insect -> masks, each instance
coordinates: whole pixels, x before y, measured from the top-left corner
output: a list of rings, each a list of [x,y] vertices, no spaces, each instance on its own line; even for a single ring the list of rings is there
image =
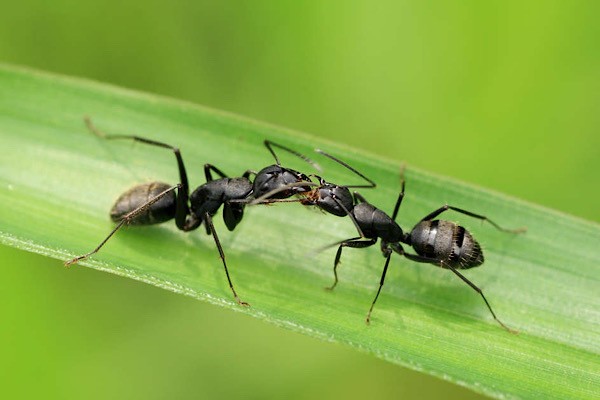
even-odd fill
[[[152,182],[138,185],[123,193],[116,201],[110,212],[111,219],[118,224],[94,250],[64,262],[67,267],[98,252],[115,233],[124,225],[147,225],[160,223],[174,219],[178,229],[187,232],[194,230],[204,223],[207,234],[212,235],[221,258],[229,286],[237,303],[244,306],[250,305],[240,300],[232,282],[227,266],[225,255],[213,223],[212,218],[223,204],[223,217],[225,224],[231,232],[242,221],[245,204],[256,195],[260,195],[284,187],[276,196],[283,198],[309,191],[310,187],[300,183],[309,180],[308,176],[293,169],[282,167],[273,147],[279,148],[299,157],[319,170],[318,165],[303,155],[286,147],[267,140],[263,141],[277,163],[266,167],[257,173],[250,170],[245,171],[241,177],[231,178],[212,164],[204,164],[206,182],[194,190],[191,195],[185,166],[179,149],[168,144],[133,135],[108,135],[97,129],[89,118],[85,116],[85,122],[89,130],[97,136],[106,139],[126,139],[172,150],[176,158],[179,172],[180,182],[175,185],[159,182]],[[212,172],[218,175],[219,179],[213,179]],[[298,184],[292,187],[287,187],[291,184]],[[254,181],[249,180],[254,174]]]
[[[334,262],[334,283],[329,289],[333,290],[338,282],[337,270],[344,247],[357,248],[365,248],[376,244],[378,239],[381,239],[381,251],[386,259],[377,292],[372,302],[366,318],[366,323],[369,324],[373,309],[383,287],[392,251],[415,262],[432,264],[451,271],[480,295],[495,320],[506,330],[512,333],[517,333],[498,319],[482,290],[465,277],[459,270],[472,268],[481,265],[484,259],[481,247],[468,230],[450,221],[434,219],[445,211],[450,210],[487,222],[500,231],[511,233],[523,233],[525,228],[512,230],[503,228],[484,216],[449,205],[445,205],[425,216],[410,232],[405,233],[395,221],[404,197],[405,187],[403,168],[401,174],[401,189],[391,217],[371,204],[358,192],[354,192],[354,204],[349,215],[355,222],[359,236],[337,242],[322,249],[338,246]],[[405,253],[402,244],[411,246],[417,254]]]

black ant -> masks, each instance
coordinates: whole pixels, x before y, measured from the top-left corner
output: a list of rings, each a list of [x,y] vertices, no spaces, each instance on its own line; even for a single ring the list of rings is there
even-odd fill
[[[164,143],[133,135],[108,135],[97,129],[88,117],[84,117],[85,122],[89,130],[97,136],[107,139],[127,139],[159,147],[170,149],[175,155],[178,166],[180,181],[176,186],[160,182],[154,182],[137,185],[124,193],[118,198],[110,212],[111,219],[118,224],[94,250],[65,262],[66,267],[98,252],[111,237],[124,225],[147,225],[161,223],[174,218],[177,228],[186,232],[195,230],[204,222],[207,234],[212,235],[222,260],[228,282],[235,299],[241,305],[248,306],[249,304],[240,300],[235,290],[229,274],[225,259],[225,255],[213,224],[212,218],[223,204],[223,220],[231,232],[243,218],[244,205],[256,195],[260,196],[279,188],[284,188],[277,193],[278,199],[309,191],[310,187],[300,183],[309,180],[308,176],[292,169],[282,167],[273,147],[284,150],[301,158],[318,169],[318,165],[303,155],[284,146],[265,140],[264,144],[276,160],[276,164],[265,167],[258,173],[248,170],[240,177],[230,178],[216,167],[210,164],[204,164],[206,183],[200,186],[190,194],[186,170],[179,149]],[[212,172],[216,173],[221,178],[213,180]],[[250,181],[250,175],[255,175],[254,182]],[[297,184],[291,188],[289,184]]]
[[[408,233],[404,233],[400,227],[395,221],[404,196],[405,186],[403,168],[401,174],[401,189],[391,217],[371,204],[358,192],[354,192],[354,202],[353,207],[349,208],[349,215],[356,224],[359,236],[337,242],[322,249],[339,246],[334,260],[334,283],[329,289],[333,290],[338,282],[337,270],[344,247],[363,248],[376,244],[377,240],[381,238],[381,250],[386,259],[376,296],[373,300],[365,321],[369,324],[372,311],[382,289],[392,252],[395,252],[415,262],[432,264],[451,271],[474,290],[480,294],[493,317],[506,331],[513,333],[517,333],[498,319],[491,306],[481,290],[457,270],[467,269],[481,265],[484,259],[481,247],[468,230],[461,226],[447,220],[433,220],[448,209],[488,222],[498,230],[510,233],[524,233],[525,228],[512,230],[503,228],[484,216],[449,205],[444,205],[426,216]],[[410,254],[405,252],[401,243],[413,247],[417,254]]]
[[[493,317],[503,328],[512,333],[516,333],[497,318],[482,291],[457,270],[467,269],[481,265],[484,260],[483,253],[479,244],[465,228],[450,221],[432,220],[445,211],[452,210],[488,222],[501,231],[512,233],[522,233],[524,228],[514,230],[504,229],[486,217],[455,207],[447,205],[439,208],[422,219],[410,232],[405,234],[395,221],[404,195],[405,185],[403,169],[401,171],[401,190],[391,218],[386,214],[369,203],[358,192],[350,193],[348,187],[375,187],[375,183],[344,162],[320,150],[315,150],[354,172],[368,181],[371,185],[357,186],[339,186],[328,182],[317,176],[320,184],[312,183],[314,190],[303,193],[300,199],[283,200],[269,199],[274,193],[268,193],[262,198],[256,199],[250,204],[282,202],[299,202],[304,205],[314,205],[331,214],[350,217],[358,232],[359,236],[337,242],[322,249],[339,246],[334,260],[334,283],[325,289],[333,290],[338,282],[337,268],[340,262],[343,247],[364,248],[375,245],[379,237],[381,240],[381,250],[386,259],[378,290],[367,315],[366,322],[370,323],[371,314],[385,280],[387,270],[393,251],[415,262],[428,263],[450,270],[481,295]],[[412,246],[417,253],[416,255],[406,253],[402,247],[401,243]]]

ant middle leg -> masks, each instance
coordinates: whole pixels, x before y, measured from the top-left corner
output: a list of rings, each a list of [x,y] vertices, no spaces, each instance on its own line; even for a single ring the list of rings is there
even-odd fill
[[[354,204],[356,205],[360,203],[368,203],[364,196],[362,196],[359,192],[355,191],[353,193],[354,200]]]
[[[447,210],[452,210],[474,218],[479,219],[483,221],[487,221],[489,223],[497,229],[504,232],[511,233],[522,233],[526,231],[525,227],[514,229],[507,229],[500,226],[485,216],[481,215],[462,209],[452,206],[446,204],[433,212],[422,218],[421,222],[431,220]]]
[[[400,243],[387,243],[382,241],[381,246],[382,252],[386,258],[386,261],[382,273],[378,290],[374,299],[373,300],[370,308],[366,318],[366,323],[370,325],[370,318],[375,304],[377,300],[382,288],[384,284],[387,271],[391,257],[392,251],[396,252],[400,255],[407,256],[403,248]]]
[[[380,279],[380,283],[375,297],[373,300],[367,315],[366,320],[366,324],[370,324],[370,319],[372,311],[380,293],[385,280],[385,278],[391,257],[391,252],[389,252],[386,257],[386,261],[384,267],[381,278]]]
[[[257,172],[249,169],[250,170],[246,170],[242,175],[243,178],[247,178],[248,179],[252,175],[256,176],[257,174]]]
[[[221,259],[223,264],[227,279],[231,290],[233,294],[235,299],[239,305],[245,306],[249,306],[250,304],[246,302],[241,301],[235,290],[231,279],[228,270],[226,262],[225,255],[213,223],[212,218],[208,212],[206,212],[203,217],[205,223],[214,239],[216,245]]]
[[[352,238],[339,242],[338,242],[333,245],[327,246],[330,247],[339,244],[339,245],[334,262],[334,266],[333,270],[334,274],[334,283],[329,287],[324,288],[326,289],[332,291],[336,286],[338,282],[337,268],[340,262],[341,257],[342,253],[343,247],[360,248],[365,248],[374,245],[378,239],[369,239],[365,240],[365,237],[358,237]]]

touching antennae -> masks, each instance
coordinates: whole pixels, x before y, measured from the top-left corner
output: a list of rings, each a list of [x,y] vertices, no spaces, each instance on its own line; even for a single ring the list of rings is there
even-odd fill
[[[368,185],[344,185],[345,187],[350,188],[376,188],[376,183],[343,161],[319,149],[315,149],[315,151],[329,158],[348,169],[369,183]]]
[[[302,200],[298,199],[283,201],[279,201],[287,199],[271,199],[271,197],[277,194],[285,191],[291,188],[307,186],[318,187],[321,185],[313,182],[303,181],[300,182],[294,182],[280,187],[272,190],[259,197],[248,202],[248,205],[251,206],[259,204],[268,204],[276,202],[293,202]]]

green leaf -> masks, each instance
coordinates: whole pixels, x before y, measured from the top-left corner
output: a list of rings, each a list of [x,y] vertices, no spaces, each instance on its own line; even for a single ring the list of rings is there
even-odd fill
[[[213,240],[201,229],[186,235],[172,224],[120,230],[99,253],[82,264],[227,307],[324,340],[344,343],[392,362],[420,370],[495,397],[588,398],[600,393],[598,355],[600,342],[598,280],[600,229],[597,225],[460,182],[407,167],[407,190],[398,221],[407,230],[426,214],[447,203],[487,216],[504,227],[528,226],[526,235],[509,235],[463,215],[449,212],[443,216],[467,226],[485,247],[486,264],[464,274],[481,287],[501,320],[521,333],[512,336],[496,324],[479,296],[450,272],[394,256],[370,326],[365,325],[365,315],[376,292],[384,261],[377,246],[366,249],[346,249],[339,269],[340,283],[333,293],[322,289],[332,283],[333,249],[314,255],[321,246],[357,235],[351,221],[292,204],[248,207],[244,220],[234,232],[228,232],[218,214],[215,221],[239,297],[253,304],[250,308],[239,307],[232,298]],[[113,227],[107,213],[117,196],[135,184],[152,180],[177,183],[178,177],[174,156],[168,151],[139,144],[102,140],[88,133],[82,119],[89,114],[100,129],[114,134],[137,134],[181,147],[192,186],[203,184],[203,165],[209,161],[233,177],[248,169],[257,170],[274,162],[262,143],[266,137],[318,159],[329,181],[344,184],[360,183],[356,175],[311,152],[316,146],[336,155],[376,181],[379,188],[361,192],[371,202],[391,214],[399,189],[399,160],[385,160],[362,151],[199,106],[86,81],[0,66],[0,134],[3,153],[0,169],[0,242],[56,258],[58,269],[66,259],[93,249]],[[310,167],[294,157],[282,154],[283,164],[311,173]]]

